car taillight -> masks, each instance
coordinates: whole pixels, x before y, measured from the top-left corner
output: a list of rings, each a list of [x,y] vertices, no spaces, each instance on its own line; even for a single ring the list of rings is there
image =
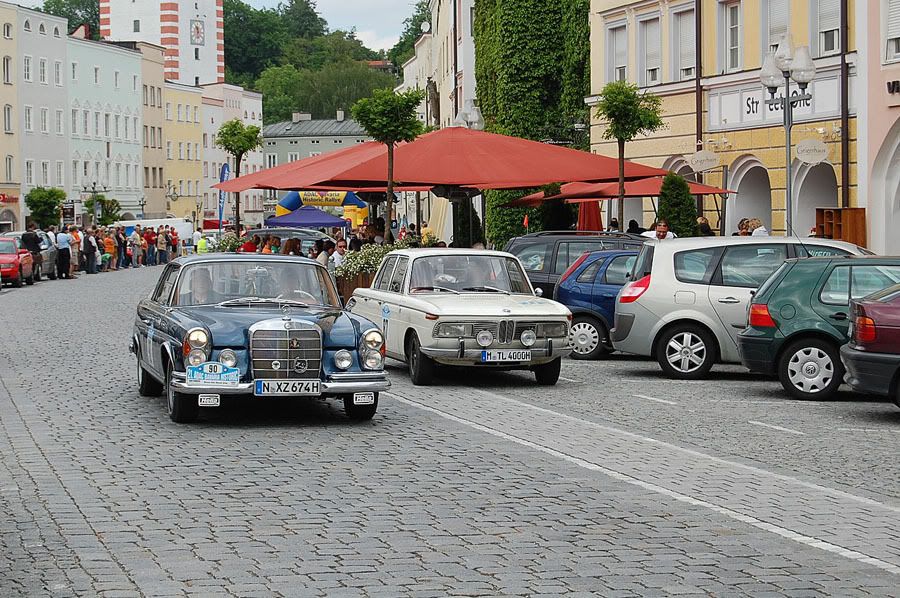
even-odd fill
[[[749,326],[757,328],[773,328],[777,326],[776,323],[770,314],[766,304],[751,304],[749,315]]]
[[[873,342],[876,338],[876,326],[874,320],[868,317],[862,316],[857,316],[854,321],[853,334],[857,342]]]
[[[646,292],[649,287],[651,277],[648,275],[636,281],[629,283],[623,288],[619,297],[619,303],[630,303],[635,301]]]
[[[563,273],[559,280],[559,284],[561,284],[579,268],[581,264],[585,261],[588,256],[588,252],[585,252]]]

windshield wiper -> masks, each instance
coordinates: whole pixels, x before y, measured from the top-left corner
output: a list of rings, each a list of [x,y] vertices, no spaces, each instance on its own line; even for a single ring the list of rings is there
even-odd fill
[[[245,297],[228,300],[219,303],[218,306],[226,307],[234,305],[247,304],[287,304],[300,307],[309,307],[307,303],[298,300],[279,298],[263,298],[254,296],[252,297]]]
[[[233,305],[246,304],[255,303],[261,301],[260,297],[251,296],[249,297],[245,297],[232,299],[223,301],[217,304],[221,306],[225,307]]]
[[[411,288],[410,291],[413,292],[424,290],[428,290],[448,292],[459,295],[459,291],[445,287],[437,286],[420,286]]]
[[[510,292],[496,287],[484,285],[484,286],[471,287],[467,287],[461,290],[466,291],[479,291],[484,290],[494,292],[502,293],[508,295],[512,294]]]

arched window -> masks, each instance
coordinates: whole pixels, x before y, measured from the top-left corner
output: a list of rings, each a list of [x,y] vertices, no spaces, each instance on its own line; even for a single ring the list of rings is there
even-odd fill
[[[58,27],[54,27],[53,33],[54,37],[59,38],[60,36],[60,32]]]
[[[12,106],[8,104],[4,106],[3,113],[3,128],[4,132],[9,133],[13,132],[13,126]]]
[[[12,39],[12,30],[13,28],[11,23],[4,23],[3,28],[3,37],[7,39]]]
[[[43,35],[47,34],[46,33],[46,29],[44,24],[40,22],[39,27],[39,33]]]
[[[2,77],[3,83],[9,84],[12,83],[12,58],[9,56],[4,56],[2,62]]]
[[[25,31],[30,32],[31,30],[31,25],[29,20],[25,20],[24,25],[23,27]]]

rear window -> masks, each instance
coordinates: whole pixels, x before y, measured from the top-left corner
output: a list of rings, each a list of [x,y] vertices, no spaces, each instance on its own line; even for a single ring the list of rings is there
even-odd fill
[[[542,241],[517,243],[507,251],[518,257],[527,271],[538,272],[542,272],[549,271],[551,242],[547,240]]]
[[[728,247],[725,252],[721,264],[721,282],[723,286],[756,288],[766,281],[769,277],[786,259],[786,245],[780,244],[765,244],[741,245]]]
[[[706,283],[710,279],[713,262],[719,250],[718,248],[708,248],[704,249],[694,250],[679,252],[674,255],[674,266],[676,279],[685,283]]]
[[[804,243],[795,245],[795,250],[798,257],[828,257],[849,255],[849,252],[843,249],[832,247]]]
[[[632,280],[637,280],[651,274],[652,266],[653,262],[654,248],[652,245],[643,245],[632,270],[629,278]]]
[[[604,260],[598,259],[587,267],[577,278],[577,282],[582,283],[593,283],[596,277],[598,271]]]
[[[638,256],[619,256],[613,259],[607,269],[605,275],[607,284],[623,286],[627,283],[626,275],[632,268]]]
[[[776,281],[780,279],[782,275],[790,266],[789,264],[785,262],[760,286],[755,295],[755,299],[763,299],[766,294],[772,289]]]
[[[603,248],[603,244],[600,242],[572,241],[574,242],[561,242],[558,246],[556,259],[554,273],[561,274],[565,272],[579,257],[585,253],[599,250]]]

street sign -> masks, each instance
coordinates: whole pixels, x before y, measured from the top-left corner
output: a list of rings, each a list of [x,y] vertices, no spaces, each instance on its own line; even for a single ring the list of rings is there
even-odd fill
[[[796,155],[798,160],[807,164],[813,165],[821,163],[827,159],[829,151],[825,143],[818,139],[806,139],[799,142],[796,147]]]
[[[74,224],[75,220],[75,205],[74,201],[67,201],[62,204],[62,219],[65,224]]]
[[[720,161],[718,155],[708,150],[701,150],[688,157],[688,162],[694,172],[703,172],[719,166]]]

